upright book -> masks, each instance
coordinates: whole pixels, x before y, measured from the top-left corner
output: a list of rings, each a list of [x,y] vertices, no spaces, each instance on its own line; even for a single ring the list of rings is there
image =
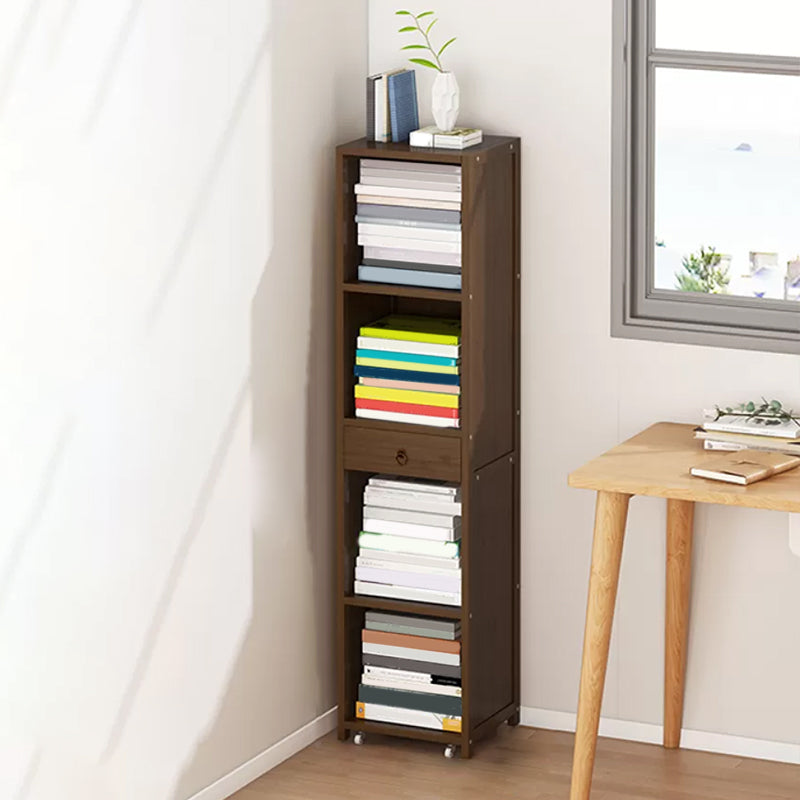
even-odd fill
[[[415,130],[419,123],[415,74],[415,70],[403,70],[405,71],[388,76],[388,95],[390,115],[392,142],[407,142],[411,131]]]

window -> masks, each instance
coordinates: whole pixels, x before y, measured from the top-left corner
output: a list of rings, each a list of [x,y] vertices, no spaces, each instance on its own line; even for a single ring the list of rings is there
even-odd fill
[[[800,37],[800,0],[615,0],[612,275],[612,331],[614,335],[800,353]]]

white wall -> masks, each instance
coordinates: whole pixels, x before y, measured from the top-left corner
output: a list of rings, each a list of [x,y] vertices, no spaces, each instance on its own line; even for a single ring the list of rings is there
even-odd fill
[[[334,705],[332,652],[331,399],[332,145],[361,133],[367,11],[363,0],[230,0],[147,2],[140,0],[13,0],[0,4],[0,652],[0,796],[9,800],[185,799]]]
[[[439,0],[435,42],[459,36],[446,53],[446,66],[455,71],[461,88],[461,123],[523,137],[523,206],[523,418],[523,626],[522,701],[525,706],[573,712],[576,704],[593,510],[592,494],[566,488],[567,472],[657,419],[696,422],[701,408],[715,402],[773,395],[800,404],[800,374],[797,357],[612,339],[609,335],[610,95],[611,0],[584,0],[568,3],[504,0],[487,5],[476,0]],[[799,625],[800,561],[789,554],[786,514],[701,506],[698,510],[685,726],[698,730],[800,744]],[[632,503],[604,709],[607,717],[660,724],[662,719],[664,551],[664,504],[642,497]],[[403,64],[394,4],[370,0],[370,72]],[[418,73],[423,125],[432,122],[428,108],[431,75]]]

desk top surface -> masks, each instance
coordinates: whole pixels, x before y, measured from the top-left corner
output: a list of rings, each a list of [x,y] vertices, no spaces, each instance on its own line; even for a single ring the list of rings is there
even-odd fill
[[[794,512],[800,512],[800,467],[748,486],[737,485],[690,476],[690,468],[725,453],[703,450],[702,441],[694,439],[694,425],[661,422],[655,424],[569,474],[569,485],[573,487],[638,495],[645,495],[699,502]]]

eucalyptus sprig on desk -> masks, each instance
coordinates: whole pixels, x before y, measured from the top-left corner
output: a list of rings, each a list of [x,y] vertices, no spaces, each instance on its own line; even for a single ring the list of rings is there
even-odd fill
[[[407,25],[400,28],[399,33],[418,32],[423,38],[426,44],[413,44],[405,45],[401,50],[426,50],[430,52],[436,63],[426,58],[409,58],[410,62],[445,73],[440,60],[440,56],[458,37],[451,38],[437,50],[432,46],[429,36],[432,29],[439,18],[433,18],[429,23],[426,18],[435,16],[433,11],[425,11],[416,15],[406,10],[397,10],[395,15],[411,17],[415,25]],[[419,20],[425,20],[422,25]]]
[[[716,417],[714,421],[727,417],[735,417],[755,420],[759,425],[772,426],[791,421],[800,428],[800,417],[796,416],[792,410],[785,409],[780,401],[774,399],[769,401],[762,396],[760,404],[750,400],[735,407],[723,407],[715,406]]]

